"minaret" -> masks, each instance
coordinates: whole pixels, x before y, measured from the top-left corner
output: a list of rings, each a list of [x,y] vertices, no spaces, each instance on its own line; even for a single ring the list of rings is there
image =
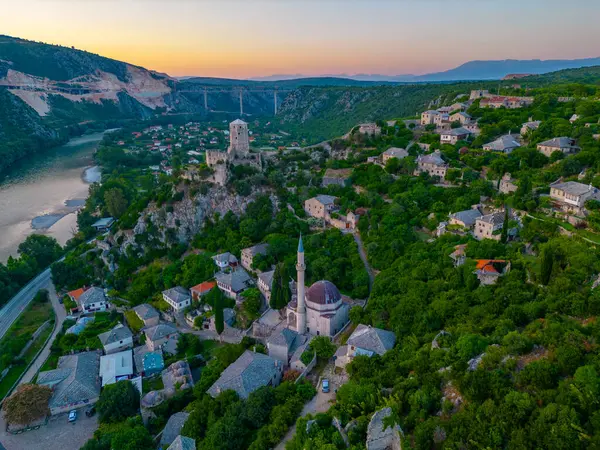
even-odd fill
[[[305,273],[304,252],[302,238],[300,235],[297,256],[297,263],[296,267],[297,271],[297,310],[296,308],[297,316],[297,332],[300,334],[306,334],[306,317],[305,294]]]

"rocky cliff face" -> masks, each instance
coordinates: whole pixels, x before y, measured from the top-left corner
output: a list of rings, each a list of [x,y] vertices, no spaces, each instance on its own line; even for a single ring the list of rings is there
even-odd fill
[[[115,240],[119,242],[121,251],[132,245],[137,248],[136,236],[146,233],[152,229],[154,234],[153,238],[157,239],[164,244],[172,244],[177,242],[188,243],[200,231],[206,219],[218,213],[222,216],[229,211],[238,216],[244,213],[248,205],[261,195],[270,195],[274,208],[278,209],[278,199],[270,190],[260,189],[254,190],[249,196],[243,197],[229,192],[226,187],[214,186],[205,194],[198,194],[193,197],[187,195],[180,201],[172,205],[172,210],[154,205],[149,206],[140,216],[136,225],[133,230],[119,232],[122,239],[115,235]]]

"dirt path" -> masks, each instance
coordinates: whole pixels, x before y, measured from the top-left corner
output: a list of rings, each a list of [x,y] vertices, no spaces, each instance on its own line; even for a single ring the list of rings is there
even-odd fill
[[[375,278],[375,272],[369,264],[365,249],[359,234],[357,231],[353,235],[354,239],[357,244],[360,258],[362,260],[369,277],[369,292],[372,289]],[[365,306],[366,308],[366,303]]]

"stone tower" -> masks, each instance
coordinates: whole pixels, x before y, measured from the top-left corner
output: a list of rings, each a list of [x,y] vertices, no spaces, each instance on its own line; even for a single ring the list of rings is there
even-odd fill
[[[244,158],[248,155],[250,148],[249,143],[248,124],[240,119],[238,119],[230,123],[230,145],[228,149],[228,154],[232,157]]]
[[[297,254],[297,263],[296,267],[297,271],[297,306],[296,310],[297,320],[297,332],[300,334],[306,334],[306,317],[305,294],[305,271],[304,252],[302,238],[300,235]]]

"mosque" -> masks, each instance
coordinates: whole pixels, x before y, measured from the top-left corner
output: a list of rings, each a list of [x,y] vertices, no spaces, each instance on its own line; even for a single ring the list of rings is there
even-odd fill
[[[315,282],[307,290],[304,283],[306,266],[305,264],[302,237],[300,237],[297,254],[297,282],[291,285],[295,293],[286,309],[287,327],[302,335],[306,334],[332,336],[338,333],[346,324],[349,320],[349,304],[345,302],[336,286],[329,281],[323,280]]]

